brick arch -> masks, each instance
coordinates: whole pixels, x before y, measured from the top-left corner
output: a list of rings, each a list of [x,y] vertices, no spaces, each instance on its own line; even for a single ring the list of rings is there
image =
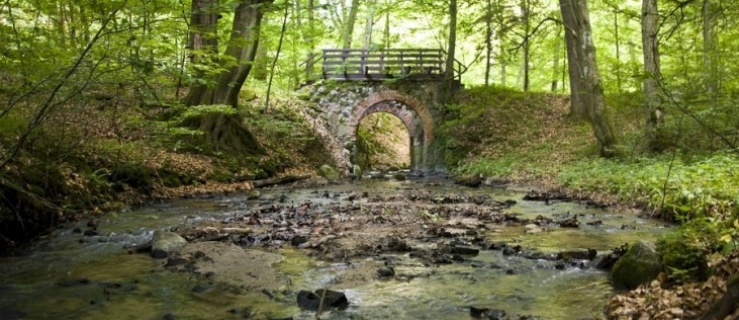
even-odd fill
[[[403,114],[398,108],[385,107],[387,102],[396,101],[404,104],[412,109],[420,120],[422,125],[424,138],[424,143],[428,143],[433,140],[434,134],[433,119],[430,112],[426,106],[415,98],[394,90],[386,90],[380,92],[374,93],[361,101],[355,106],[349,125],[349,129],[352,134],[356,134],[357,127],[362,119],[367,115],[376,112],[387,112],[396,116],[402,120],[408,129],[409,135],[414,136],[416,132],[415,126],[413,126],[413,119],[408,119],[408,116]]]
[[[387,113],[393,115],[401,121],[410,137],[417,137],[418,131],[416,120],[420,117],[412,110],[404,110],[397,107],[386,102],[381,102],[371,106],[365,110],[358,120],[358,125],[366,117],[374,113]]]

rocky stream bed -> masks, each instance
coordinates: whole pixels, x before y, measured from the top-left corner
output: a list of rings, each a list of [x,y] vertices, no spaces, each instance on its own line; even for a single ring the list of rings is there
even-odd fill
[[[314,319],[319,309],[321,319],[602,319],[605,305],[614,292],[604,269],[610,264],[609,255],[620,250],[624,243],[654,239],[668,228],[661,222],[612,211],[589,201],[575,201],[522,188],[491,187],[467,188],[442,179],[391,180],[375,179],[342,184],[298,185],[246,193],[167,202],[132,211],[109,214],[99,219],[61,229],[36,243],[26,254],[0,259],[0,319]]]

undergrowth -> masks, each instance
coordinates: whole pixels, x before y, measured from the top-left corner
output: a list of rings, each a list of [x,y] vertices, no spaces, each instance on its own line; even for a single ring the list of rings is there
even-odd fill
[[[617,156],[611,159],[597,157],[595,141],[587,124],[569,120],[567,97],[538,93],[526,94],[506,89],[481,87],[468,90],[457,96],[449,111],[450,118],[444,125],[452,155],[446,158],[454,173],[460,175],[480,175],[505,180],[540,183],[550,187],[560,187],[578,194],[605,195],[644,209],[651,215],[683,223],[661,239],[659,245],[670,278],[678,282],[706,278],[705,256],[712,252],[735,250],[739,237],[739,161],[737,154],[717,149],[716,137],[694,122],[684,121],[687,117],[675,115],[667,121],[661,129],[665,153],[653,154],[646,150],[643,131],[643,109],[641,96],[637,93],[606,97],[609,112],[617,130],[619,141]]]

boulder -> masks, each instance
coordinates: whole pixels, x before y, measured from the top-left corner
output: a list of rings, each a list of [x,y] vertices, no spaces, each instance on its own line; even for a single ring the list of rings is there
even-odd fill
[[[319,171],[321,176],[331,181],[338,180],[340,177],[340,173],[336,169],[329,165],[325,164],[320,167]]]
[[[654,244],[642,241],[639,241],[632,245],[629,249],[615,264],[612,269],[611,276],[613,285],[618,288],[633,289],[644,283],[648,283],[657,278],[662,269],[660,261],[660,257],[657,252]]]
[[[171,253],[177,251],[186,245],[188,242],[178,234],[171,232],[167,232],[159,230],[155,230],[153,236],[151,249],[153,253],[158,253],[157,257],[165,258]],[[161,253],[166,253],[166,255],[162,255]]]
[[[302,290],[297,294],[297,304],[302,310],[317,311],[320,309],[326,310],[335,309],[346,309],[349,304],[348,300],[344,293],[330,290],[326,290],[324,295],[324,289],[320,289],[313,292]],[[323,304],[321,306],[321,299],[324,298]]]

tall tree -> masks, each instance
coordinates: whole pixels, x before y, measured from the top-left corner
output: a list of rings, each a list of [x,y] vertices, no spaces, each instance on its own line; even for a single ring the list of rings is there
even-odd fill
[[[644,79],[643,83],[646,105],[646,137],[649,148],[659,152],[660,146],[658,139],[657,131],[662,115],[661,97],[659,83],[661,77],[659,47],[658,46],[658,24],[659,14],[657,4],[657,0],[643,0],[642,5],[642,35],[644,70]]]
[[[486,48],[485,79],[485,86],[489,86],[492,58],[492,38],[493,34],[492,24],[493,20],[492,5],[491,0],[486,0],[485,17],[485,44]]]
[[[190,61],[194,65],[202,65],[207,64],[209,59],[216,57],[218,52],[217,20],[218,22],[217,0],[192,0],[190,22],[190,37],[188,46],[191,51]],[[190,91],[183,101],[187,105],[210,104],[213,90],[209,84],[203,80],[207,77],[206,68],[197,66],[195,78],[200,79],[190,86]]]
[[[552,71],[551,90],[553,92],[557,92],[560,71],[561,47],[562,43],[561,38],[561,26],[557,25],[557,32],[556,36],[554,49],[552,53],[553,65]]]
[[[445,68],[445,75],[446,79],[449,84],[448,90],[451,94],[451,87],[455,74],[455,52],[456,48],[457,28],[457,15],[458,13],[457,0],[449,0],[449,30],[448,41],[447,54]]]
[[[703,26],[702,24],[703,46],[704,82],[705,80],[706,91],[711,99],[714,100],[718,90],[718,76],[714,54],[716,43],[715,38],[714,23],[716,12],[715,14],[711,0],[703,0],[702,10]]]
[[[348,15],[344,21],[343,31],[342,38],[342,45],[344,49],[349,49],[352,45],[354,29],[359,9],[359,0],[351,0],[351,4],[349,10]]]
[[[367,0],[367,9],[365,25],[364,36],[363,48],[368,50],[371,49],[373,29],[375,21],[375,0]]]
[[[239,93],[251,70],[256,56],[259,40],[259,28],[267,5],[271,4],[274,0],[241,0],[235,8],[234,18],[229,41],[225,52],[219,59],[223,70],[217,77],[216,85],[212,88],[204,84],[195,85],[197,89],[204,88],[188,95],[185,101],[188,105],[211,104],[226,104],[237,108]],[[205,13],[211,15],[205,20],[209,31],[216,27],[212,19],[213,13]],[[214,4],[215,0],[197,0]],[[190,25],[194,25],[198,21],[193,20]],[[197,18],[201,18],[200,12]]]
[[[521,17],[524,29],[523,41],[521,45],[523,50],[523,59],[522,63],[523,75],[523,91],[525,92],[529,91],[530,83],[530,43],[529,38],[532,36],[531,31],[531,4],[529,0],[521,0],[520,5],[520,9],[522,13],[522,17]]]
[[[582,111],[589,121],[598,142],[601,156],[608,157],[613,155],[616,141],[612,128],[605,111],[605,104],[603,88],[596,60],[596,53],[590,24],[587,0],[560,0],[560,5],[562,17],[566,30],[566,43],[568,47],[568,57],[571,82],[572,110]],[[579,114],[573,112],[575,116]]]

